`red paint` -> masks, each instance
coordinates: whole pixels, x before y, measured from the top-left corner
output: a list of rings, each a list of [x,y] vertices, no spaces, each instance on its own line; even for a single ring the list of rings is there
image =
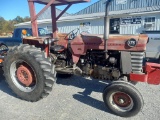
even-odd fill
[[[31,84],[33,81],[32,73],[30,69],[28,67],[21,65],[17,70],[17,76],[19,81],[23,84],[27,86],[31,85]]]
[[[146,63],[146,66],[144,68],[145,73],[143,74],[135,74],[131,73],[130,76],[130,80],[140,82],[147,82],[148,84],[152,84],[156,85],[160,84],[160,74],[159,76],[160,72],[160,64],[152,63]]]
[[[49,57],[50,47],[49,46],[51,45],[47,44],[49,45],[45,45],[45,52],[47,57]]]
[[[97,50],[104,50],[104,42],[103,44],[104,40],[103,39],[97,36],[82,35],[78,35],[75,39],[71,41],[71,46],[73,53],[73,54],[80,55],[85,55],[87,51],[88,50],[92,49]]]
[[[72,4],[70,3],[61,13],[57,16],[56,21],[69,9]]]
[[[40,15],[50,7],[50,5],[54,3],[56,1],[54,0],[50,0],[46,6],[36,15],[34,17],[32,21],[36,20],[39,16]]]
[[[117,36],[115,36],[109,37],[109,38],[107,42],[107,50],[112,50],[127,51],[145,51],[146,49],[146,45],[148,38],[148,36],[146,35],[141,34],[143,35],[138,35],[140,36],[136,35],[135,36],[133,35]],[[136,46],[132,48],[127,45],[126,42],[126,41],[130,39],[133,38],[137,41],[137,45]]]
[[[77,55],[73,54],[72,55],[73,62],[77,64],[79,60],[80,56],[81,55]]]
[[[160,64],[152,63],[147,63],[146,66],[146,71],[148,74],[148,78],[147,82],[150,84],[155,84],[156,85],[160,84]]]
[[[88,2],[91,0],[56,0],[54,3],[54,5],[66,5],[71,3],[74,4],[79,3]],[[46,1],[42,0],[27,0],[29,1],[33,1],[37,3],[44,4],[48,4],[49,0],[44,0]]]
[[[147,82],[148,76],[148,75],[144,73],[145,74],[140,74],[130,73],[130,79],[131,81],[142,82]]]
[[[77,0],[73,1],[67,0],[49,0],[45,1],[39,0],[28,0],[28,1],[30,12],[31,19],[32,31],[34,37],[38,37],[38,29],[37,20],[38,16],[42,14],[45,10],[51,6],[51,10],[52,24],[52,30],[53,38],[58,38],[57,32],[58,33],[56,21],[60,18],[71,5],[77,3],[85,2],[89,2],[89,0]],[[57,16],[59,17],[56,17],[56,5],[67,5],[65,4],[69,5]],[[36,2],[37,3],[43,4],[47,5],[36,15],[36,13],[34,3]],[[36,46],[40,46],[41,42],[41,39],[39,42],[39,38],[35,38],[37,39],[33,39],[35,40],[33,41],[38,40],[38,42],[36,42]],[[29,44],[35,43],[31,41],[31,39],[29,40],[27,39],[22,42],[25,43],[25,42]],[[47,57],[49,54],[49,46],[45,46],[45,50],[47,53]],[[67,47],[67,45],[63,45],[66,47]]]
[[[116,92],[113,96],[113,100],[115,104],[121,107],[127,107],[131,104],[131,100],[128,94],[121,92]],[[123,102],[120,101],[123,100]]]
[[[59,33],[57,34],[58,38],[58,41],[56,43],[57,45],[61,45],[64,46],[65,49],[67,49],[68,45],[68,40],[67,40],[64,38],[68,35],[65,33]]]
[[[36,13],[34,3],[33,1],[28,1],[30,11],[31,21],[32,29],[32,33],[34,37],[38,37],[38,29],[37,20],[34,20],[34,19],[36,15]]]
[[[107,50],[124,51],[145,51],[146,47],[147,39],[148,41],[148,36],[146,35],[125,35],[127,36],[118,35],[116,36],[110,35],[108,40],[107,41]],[[73,53],[73,54],[78,55],[85,55],[87,51],[88,50],[92,49],[93,50],[104,50],[105,46],[103,36],[99,35],[83,35],[83,34],[75,37],[74,40],[71,41],[71,46]],[[126,45],[126,41],[132,38],[133,38],[137,40],[137,44],[136,46],[132,48]]]

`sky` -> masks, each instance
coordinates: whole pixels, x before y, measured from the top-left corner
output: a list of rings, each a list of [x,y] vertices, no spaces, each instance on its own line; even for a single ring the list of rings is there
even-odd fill
[[[6,20],[11,20],[17,17],[18,16],[24,17],[29,16],[30,16],[29,11],[28,3],[27,1],[29,0],[0,0],[0,16],[4,18]],[[75,4],[70,7],[67,11],[68,13],[72,14],[77,12],[98,1],[100,0],[90,0],[90,2],[84,3]],[[37,13],[45,6],[40,4],[39,4],[35,4],[36,8],[36,13]],[[58,6],[60,7],[56,7],[62,10],[66,7],[64,6]]]

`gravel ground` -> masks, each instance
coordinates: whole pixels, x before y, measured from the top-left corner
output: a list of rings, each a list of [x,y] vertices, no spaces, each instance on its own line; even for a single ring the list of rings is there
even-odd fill
[[[143,110],[139,114],[134,117],[128,118],[122,118],[111,113],[109,111],[105,106],[102,99],[102,93],[103,89],[108,83],[104,81],[93,80],[85,78],[74,76],[69,79],[58,79],[50,95],[46,98],[34,103],[28,102],[20,99],[16,97],[8,87],[4,80],[5,79],[1,74],[0,79],[0,120],[21,120],[25,119],[30,120],[116,120],[154,120],[158,120],[160,117],[160,86],[149,85],[144,83],[137,83],[136,88],[142,93],[145,103]]]

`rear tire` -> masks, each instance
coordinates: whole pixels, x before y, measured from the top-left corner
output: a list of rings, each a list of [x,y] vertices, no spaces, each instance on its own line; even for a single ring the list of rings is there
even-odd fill
[[[110,111],[119,116],[124,117],[129,117],[134,116],[140,112],[143,107],[143,103],[144,104],[142,96],[136,88],[130,83],[118,81],[119,82],[114,82],[109,85],[104,89],[103,94],[103,99],[106,106]]]
[[[53,84],[55,83],[56,77],[55,66],[52,64],[51,63],[48,58],[45,58],[44,52],[41,51],[41,49],[25,44],[21,44],[23,45],[17,46],[8,51],[8,53],[4,60],[3,67],[4,75],[6,79],[6,81],[9,85],[9,86],[14,92],[16,94],[21,98],[27,101],[32,101],[32,102],[40,100],[40,99],[45,97],[51,92]]]

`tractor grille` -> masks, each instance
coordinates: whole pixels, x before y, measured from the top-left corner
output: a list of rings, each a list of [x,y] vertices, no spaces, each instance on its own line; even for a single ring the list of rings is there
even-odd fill
[[[144,52],[131,52],[131,65],[132,71],[133,73],[142,74],[143,66],[143,62]]]

